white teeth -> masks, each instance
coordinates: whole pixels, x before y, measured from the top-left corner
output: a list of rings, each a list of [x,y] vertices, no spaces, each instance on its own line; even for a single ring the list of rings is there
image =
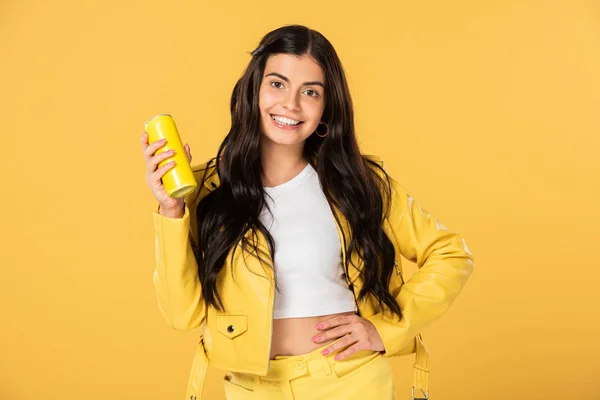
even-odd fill
[[[274,115],[270,116],[276,121],[282,124],[287,125],[296,125],[300,123],[300,121],[298,121],[284,117],[278,116],[272,116]]]

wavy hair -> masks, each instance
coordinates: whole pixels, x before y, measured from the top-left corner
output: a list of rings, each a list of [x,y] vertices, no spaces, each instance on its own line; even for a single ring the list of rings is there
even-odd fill
[[[250,53],[252,57],[242,76],[235,85],[230,102],[231,128],[218,149],[216,168],[220,181],[219,187],[203,198],[197,206],[198,243],[194,250],[205,303],[223,311],[224,307],[216,285],[217,278],[232,247],[242,242],[242,249],[256,254],[272,268],[276,249],[273,237],[259,219],[260,212],[266,204],[262,180],[259,92],[267,60],[271,55],[283,53],[298,56],[309,55],[323,69],[326,82],[325,95],[326,103],[322,118],[329,126],[325,139],[313,134],[306,139],[303,152],[316,170],[324,193],[330,205],[336,206],[349,222],[351,238],[343,238],[348,255],[344,267],[347,276],[351,253],[355,250],[364,263],[360,273],[364,283],[357,297],[359,301],[372,294],[381,311],[385,306],[400,318],[402,314],[400,307],[388,290],[395,259],[394,246],[382,229],[383,219],[388,211],[383,209],[390,196],[389,180],[382,167],[361,155],[355,134],[353,106],[343,66],[333,46],[321,33],[301,25],[287,25],[274,30],[264,36],[255,50]],[[256,244],[257,230],[266,237],[271,254],[263,258]],[[386,179],[380,177],[373,169],[379,167]],[[252,240],[245,236],[250,229]]]

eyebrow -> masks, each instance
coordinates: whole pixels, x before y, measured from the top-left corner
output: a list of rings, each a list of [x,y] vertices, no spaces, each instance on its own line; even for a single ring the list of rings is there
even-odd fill
[[[273,72],[266,75],[265,74],[265,78],[272,75],[275,76],[276,76],[289,83],[289,79],[286,77],[278,73],[274,72]],[[324,84],[322,82],[318,81],[310,81],[308,82],[304,82],[304,85],[319,85],[324,88],[325,88]]]

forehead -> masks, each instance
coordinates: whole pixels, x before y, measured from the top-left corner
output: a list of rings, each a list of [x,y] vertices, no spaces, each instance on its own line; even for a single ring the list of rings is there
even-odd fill
[[[322,68],[308,55],[300,56],[285,54],[274,54],[268,58],[265,68],[264,75],[273,72],[279,73],[285,76],[293,82],[318,81],[324,82],[325,78]]]

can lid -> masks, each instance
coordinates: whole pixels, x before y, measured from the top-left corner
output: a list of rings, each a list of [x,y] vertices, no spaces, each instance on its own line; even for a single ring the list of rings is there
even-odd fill
[[[169,194],[171,197],[175,198],[179,198],[184,197],[193,192],[197,186],[197,185],[194,181],[194,184],[188,184],[176,190]]]
[[[147,124],[152,120],[160,116],[166,116],[173,117],[169,114],[158,114],[145,121],[144,124],[144,129],[146,129]]]

